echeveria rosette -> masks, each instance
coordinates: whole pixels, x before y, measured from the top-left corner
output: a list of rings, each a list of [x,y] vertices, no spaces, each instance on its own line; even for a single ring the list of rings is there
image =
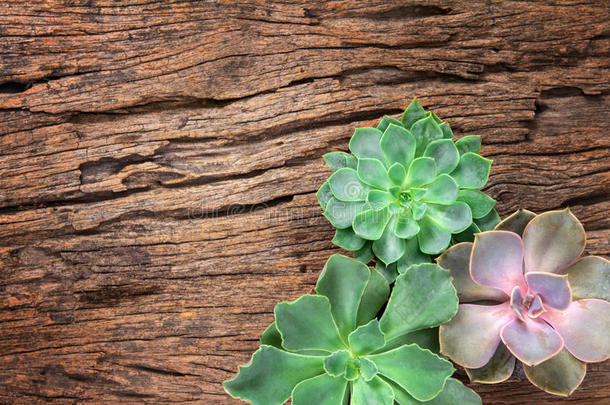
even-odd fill
[[[396,263],[392,278],[413,264],[431,261],[429,255],[439,254],[447,248],[454,234],[472,234],[487,226],[496,224],[495,200],[480,191],[488,179],[491,161],[479,155],[481,143],[479,136],[466,136],[454,143],[452,129],[432,112],[426,112],[415,98],[399,120],[385,116],[376,128],[357,128],[348,145],[353,155],[343,152],[331,152],[323,157],[334,173],[320,189],[317,195],[325,215],[337,229],[333,242],[344,249],[357,252],[356,257],[366,262],[374,254],[386,266]]]
[[[294,301],[280,303],[275,308],[275,321],[263,334],[260,347],[247,365],[241,367],[237,376],[224,384],[227,393],[256,405],[281,405],[291,397],[293,405],[362,405],[374,403],[380,405],[412,405],[424,402],[438,405],[453,404],[456,397],[465,405],[480,404],[480,397],[451,377],[454,369],[451,363],[430,350],[438,350],[437,331],[435,327],[451,318],[457,311],[458,300],[448,272],[433,263],[415,265],[397,279],[391,295],[389,285],[382,275],[357,260],[334,254],[328,261],[317,283],[315,295],[305,295]],[[386,309],[378,320],[377,314],[387,301]]]
[[[526,376],[536,386],[551,394],[568,396],[581,384],[586,371],[586,363],[603,361],[610,356],[610,262],[599,256],[581,256],[585,246],[585,232],[577,218],[568,209],[536,215],[528,211],[519,211],[500,223],[495,230],[477,234],[474,243],[465,242],[454,245],[438,257],[438,263],[451,272],[460,300],[458,315],[440,328],[441,353],[466,368],[471,380],[486,383],[502,382],[511,376],[515,365],[515,357],[523,363]]]

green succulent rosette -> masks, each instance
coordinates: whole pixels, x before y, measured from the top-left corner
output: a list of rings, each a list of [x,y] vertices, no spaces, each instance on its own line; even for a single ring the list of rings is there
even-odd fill
[[[431,263],[415,265],[397,278],[391,294],[388,282],[375,270],[356,260],[340,255],[334,255],[328,261],[316,285],[316,295],[305,295],[294,301],[280,303],[274,308],[275,321],[263,334],[260,347],[253,355],[249,363],[241,367],[237,376],[224,384],[225,390],[234,397],[243,399],[254,405],[281,405],[291,398],[293,405],[387,405],[444,404],[479,405],[481,401],[477,394],[449,376],[454,372],[453,364],[438,355],[438,325],[451,319],[457,311],[458,299],[448,272]],[[385,304],[383,315],[377,315]]]
[[[487,183],[492,161],[479,156],[481,141],[479,136],[466,136],[455,141],[449,125],[441,120],[432,111],[427,113],[415,98],[404,113],[401,121],[385,116],[375,128],[357,128],[349,143],[350,154],[343,152],[332,152],[323,156],[333,173],[316,194],[325,216],[337,230],[333,242],[344,249],[357,252],[355,257],[367,263],[375,255],[386,266],[395,266],[386,273],[392,278],[413,264],[430,261],[430,255],[436,255],[445,250],[452,240],[471,240],[474,233],[492,228],[500,220],[494,209],[495,200],[479,190]]]

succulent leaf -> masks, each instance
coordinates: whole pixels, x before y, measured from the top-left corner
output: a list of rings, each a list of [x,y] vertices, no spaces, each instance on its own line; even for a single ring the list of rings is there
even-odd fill
[[[367,158],[376,159],[382,162],[386,161],[380,147],[380,141],[382,136],[382,132],[375,128],[363,127],[365,128],[356,128],[356,129],[349,143],[349,150],[359,159]]]
[[[385,131],[380,141],[380,147],[385,157],[390,164],[399,163],[404,166],[408,166],[415,156],[416,148],[416,141],[411,132],[401,126],[390,124]]]
[[[467,152],[460,157],[460,160],[457,166],[451,175],[462,188],[469,189],[477,189],[483,187],[487,182],[489,175],[492,161],[472,152]]]
[[[506,324],[502,329],[500,334],[503,342],[515,357],[526,365],[533,366],[545,361],[556,355],[563,348],[563,340],[557,332],[545,322],[536,319],[532,319],[525,317],[523,322],[521,319],[514,319]]]
[[[460,160],[460,155],[452,139],[441,139],[429,143],[425,150],[423,155],[426,157],[430,157],[434,159],[436,164],[437,172],[441,174],[444,173],[451,173],[457,166]]]
[[[588,256],[582,258],[564,271],[568,276],[568,280],[572,291],[573,299],[578,300],[588,298],[595,298],[610,301],[610,261],[598,256]]]
[[[356,251],[362,248],[366,242],[366,240],[356,235],[351,227],[343,229],[337,229],[333,238],[332,241],[334,244],[346,250],[351,251]]]
[[[365,204],[364,202],[346,202],[340,201],[333,197],[328,202],[326,206],[326,210],[324,211],[324,215],[329,221],[334,226],[338,229],[346,229],[351,227],[355,217]]]
[[[482,218],[488,214],[494,207],[496,203],[495,200],[484,193],[478,190],[459,190],[457,198],[458,201],[462,201],[469,205],[470,209],[471,209],[473,218],[477,219]]]
[[[376,159],[363,158],[358,160],[357,175],[362,182],[375,188],[385,190],[394,185],[393,182],[388,178],[388,174],[382,162]]]
[[[536,366],[524,366],[524,370],[525,374],[531,383],[543,390],[554,395],[567,396],[571,395],[578,387],[584,379],[586,372],[586,363],[582,362],[574,357],[564,348],[560,353],[548,360]]]
[[[352,157],[351,155],[345,152],[337,151],[333,151],[335,152],[330,152],[323,155],[324,160],[330,169],[334,172],[340,169],[348,166],[348,162]]]
[[[481,398],[472,390],[466,387],[459,381],[453,378],[448,378],[443,389],[436,397],[429,401],[422,402],[415,399],[399,386],[389,381],[395,394],[395,400],[400,405],[417,405],[421,404],[432,405],[453,405],[457,404],[464,405],[481,405],[482,403]]]
[[[426,117],[426,113],[424,109],[418,101],[417,98],[414,98],[403,114],[402,117],[402,121],[403,125],[407,128],[411,128],[414,123]]]
[[[354,382],[351,403],[353,405],[367,405],[371,404],[380,405],[393,405],[394,401],[394,394],[389,384],[382,380],[377,376],[370,381],[366,381],[363,379],[358,379]]]
[[[400,121],[387,115],[382,118],[377,126],[377,129],[381,131],[382,133],[386,131],[390,124],[392,124],[396,125],[400,127],[403,127],[403,123]]]
[[[569,306],[572,301],[572,295],[567,276],[546,273],[534,272],[525,273],[526,282],[531,292],[538,294],[544,303],[556,309],[564,310]]]
[[[275,321],[262,333],[260,340],[261,344],[266,345],[273,346],[279,349],[282,349],[282,338],[280,333],[277,327]]]
[[[292,405],[310,405],[314,403],[318,405],[342,405],[348,400],[349,394],[346,388],[348,383],[343,377],[334,377],[328,374],[324,374],[305,380],[296,385],[292,393]]]
[[[371,240],[378,240],[383,234],[383,232],[392,216],[387,206],[380,209],[370,209],[360,212],[354,217],[353,224],[354,232],[360,237]]]
[[[475,369],[466,369],[466,372],[471,382],[488,383],[497,383],[505,381],[512,376],[515,367],[516,359],[503,343],[500,343],[494,354],[488,363],[483,367]]]
[[[349,202],[354,201],[365,201],[367,195],[370,188],[368,185],[362,183],[359,178],[355,169],[347,168],[342,168],[335,172],[328,180],[331,190],[334,196],[341,201]]]
[[[410,130],[416,141],[416,155],[421,156],[430,142],[437,140],[442,139],[444,135],[433,115],[428,115],[427,117],[417,121],[411,126]]]
[[[513,232],[521,236],[523,235],[523,232],[528,223],[537,215],[531,211],[525,210],[519,210],[514,213],[500,222],[496,225],[495,230],[501,230]]]
[[[348,339],[350,348],[351,348],[354,354],[363,355],[373,352],[378,349],[382,348],[385,344],[385,337],[381,330],[377,319],[373,319],[368,324],[360,326],[349,335]]]
[[[440,253],[447,248],[451,239],[451,232],[443,227],[434,219],[430,215],[425,215],[419,222],[420,230],[417,236],[420,249],[423,253],[432,255]]]
[[[468,135],[462,137],[455,142],[456,147],[461,155],[470,152],[478,154],[481,148],[481,137],[477,135]]]

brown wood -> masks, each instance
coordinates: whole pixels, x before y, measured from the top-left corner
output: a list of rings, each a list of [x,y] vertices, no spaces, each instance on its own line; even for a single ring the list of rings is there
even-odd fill
[[[569,206],[586,226],[589,253],[610,255],[609,235],[610,5],[606,0],[488,1],[270,1],[31,0],[0,2],[0,402],[8,404],[58,403],[164,403],[239,404],[224,394],[220,384],[248,360],[277,303],[310,291],[327,257],[338,250],[330,243],[334,230],[321,215],[314,193],[330,173],[320,156],[334,147],[345,147],[354,127],[374,124],[383,114],[397,115],[415,97],[449,121],[457,135],[475,133],[483,135],[483,154],[494,159],[488,191],[497,200],[502,216],[520,207],[539,211]],[[610,401],[610,364],[591,364],[584,385],[568,400],[553,397],[516,378],[501,385],[475,386],[487,404],[601,404]]]

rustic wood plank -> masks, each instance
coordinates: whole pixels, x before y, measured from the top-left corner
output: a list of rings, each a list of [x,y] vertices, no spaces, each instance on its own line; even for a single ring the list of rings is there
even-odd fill
[[[329,174],[320,156],[336,147],[344,148],[355,126],[373,125],[384,114],[397,115],[414,96],[451,123],[457,136],[473,133],[483,135],[483,154],[495,159],[487,192],[498,200],[502,216],[520,207],[540,211],[569,206],[586,226],[589,253],[610,256],[610,191],[610,140],[605,136],[610,120],[610,8],[606,1],[380,1],[184,1],[34,0],[27,2],[0,1],[0,291],[0,403],[170,403],[238,404],[223,393],[220,383],[248,360],[278,301],[293,299],[311,290],[327,257],[339,250],[330,243],[334,230],[320,214],[314,192]],[[582,387],[567,401],[541,393],[517,375],[506,384],[475,387],[488,404],[602,403],[610,398],[609,363],[591,365]]]

